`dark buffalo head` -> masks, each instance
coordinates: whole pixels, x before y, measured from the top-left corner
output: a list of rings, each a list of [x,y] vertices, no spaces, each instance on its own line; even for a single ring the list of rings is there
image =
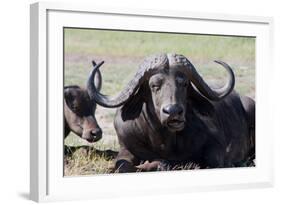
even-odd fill
[[[102,131],[97,122],[95,116],[96,104],[92,97],[90,97],[87,90],[78,86],[65,86],[64,89],[64,101],[65,99],[64,113],[65,119],[68,129],[89,142],[95,142],[101,139],[102,135]],[[98,70],[98,75],[96,76],[95,83],[98,91],[101,87],[101,76]],[[93,65],[96,66],[96,64],[93,60]]]
[[[106,96],[98,92],[92,80],[88,82],[88,90],[91,90],[91,95],[98,104],[107,107],[116,107],[124,105],[122,109],[131,112],[137,111],[139,106],[142,110],[142,104],[145,102],[149,111],[148,113],[153,113],[162,126],[166,127],[172,132],[179,131],[183,129],[185,125],[188,99],[191,93],[199,93],[208,99],[217,101],[225,97],[233,90],[234,84],[234,75],[231,68],[226,63],[219,61],[215,61],[223,66],[227,70],[229,78],[225,86],[218,89],[211,89],[202,78],[188,59],[182,55],[174,54],[159,54],[146,58],[139,68],[133,79],[129,83],[120,93],[119,95],[112,97]],[[102,64],[102,61],[93,71],[89,78],[94,79],[95,73]]]
[[[186,96],[187,92],[187,88],[189,84],[188,80],[184,74],[178,68],[170,69],[166,68],[168,69],[164,69],[158,73],[151,76],[148,81],[148,87],[149,93],[147,93],[150,97],[147,98],[148,107],[153,108],[154,111],[161,124],[167,127],[172,131],[177,131],[183,129],[185,122],[185,107],[187,99]]]

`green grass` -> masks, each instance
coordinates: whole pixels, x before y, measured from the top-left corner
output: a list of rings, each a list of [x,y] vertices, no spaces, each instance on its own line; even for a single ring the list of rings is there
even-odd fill
[[[138,66],[146,56],[156,53],[169,53],[173,52],[185,55],[195,66],[201,75],[209,82],[223,83],[225,79],[225,71],[217,64],[212,60],[221,60],[226,62],[233,68],[236,78],[236,83],[235,88],[240,94],[249,96],[255,98],[255,38],[199,35],[156,33],[93,30],[81,29],[65,29],[64,36],[65,47],[64,62],[65,85],[77,85],[84,86],[88,75],[92,69],[91,62],[93,59],[97,62],[104,60],[105,64],[101,68],[102,75],[103,79],[102,92],[106,94],[113,95],[120,91],[130,80],[138,68]],[[72,134],[65,140],[65,144],[73,146],[87,145],[93,146],[98,149],[112,149],[118,151],[119,148],[113,124],[113,120],[115,109],[107,109],[97,106],[96,117],[103,131],[103,139],[93,145],[89,144]],[[65,175],[76,175],[102,173],[108,173],[108,166],[113,163],[112,159],[106,159],[102,156],[88,155],[84,155],[79,152],[66,158]]]
[[[211,59],[224,58],[227,60],[252,61],[255,55],[254,44],[255,38],[235,37],[212,36],[208,35],[188,35],[178,34],[156,33],[133,32],[113,31],[95,30],[73,29],[66,29],[65,36],[65,48],[67,53],[78,53],[82,55],[112,55],[120,57],[142,57],[153,53],[164,52],[174,52],[183,54],[187,56],[191,59],[206,59],[206,57]]]

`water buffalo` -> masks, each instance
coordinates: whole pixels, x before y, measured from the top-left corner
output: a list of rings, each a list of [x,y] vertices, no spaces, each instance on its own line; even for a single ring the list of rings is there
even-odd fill
[[[64,89],[64,138],[72,131],[83,139],[87,140],[89,142],[95,142],[102,138],[102,131],[97,122],[95,116],[96,104],[92,97],[89,96],[87,89],[80,87],[76,85],[69,86],[65,86]],[[98,70],[98,74],[95,80],[95,85],[98,91],[101,87],[101,76]],[[96,63],[93,60],[92,64],[96,67]]]
[[[111,108],[118,107],[114,122],[120,145],[120,151],[117,157],[115,167],[120,172],[133,172],[138,170],[145,171],[158,170],[164,164],[179,164],[187,162],[194,162],[203,168],[213,168],[242,166],[245,161],[255,154],[255,101],[245,96],[241,97],[233,90],[235,83],[234,74],[230,66],[221,61],[214,61],[224,67],[227,72],[228,80],[222,88],[211,88],[203,79],[189,60],[182,55],[174,54],[159,54],[146,58],[142,63],[134,77],[124,89],[116,96],[112,97],[101,94],[90,80],[88,86],[91,91],[91,97],[102,106]],[[89,79],[93,79],[102,62],[92,72]],[[141,160],[146,163],[140,164]]]

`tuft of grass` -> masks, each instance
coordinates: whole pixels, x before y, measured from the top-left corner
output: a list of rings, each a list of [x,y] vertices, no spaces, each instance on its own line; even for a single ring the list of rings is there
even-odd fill
[[[119,152],[108,149],[100,150],[94,147],[90,146],[79,146],[75,147],[67,147],[66,150],[64,160],[64,175],[67,176],[89,175],[94,174],[99,174],[112,173],[113,168],[114,164],[114,159],[117,155],[117,153]]]

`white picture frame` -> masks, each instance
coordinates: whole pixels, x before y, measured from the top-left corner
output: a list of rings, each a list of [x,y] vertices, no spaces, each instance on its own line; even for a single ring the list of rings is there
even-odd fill
[[[98,8],[92,4],[44,3],[31,4],[30,27],[30,60],[31,68],[30,100],[31,104],[30,153],[30,198],[35,201],[69,200],[76,199],[93,199],[103,197],[125,196],[133,195],[167,193],[194,191],[215,190],[273,186],[273,136],[269,123],[272,116],[265,108],[270,106],[269,98],[270,94],[270,74],[272,70],[272,50],[273,40],[272,35],[273,19],[268,17],[225,15],[220,14],[168,11],[145,10],[118,8]],[[256,99],[257,103],[256,118],[256,144],[257,166],[250,168],[220,169],[173,172],[141,173],[91,176],[83,177],[63,177],[63,113],[62,109],[63,95],[63,60],[62,35],[63,27],[98,28],[132,30],[166,31],[210,34],[256,36]]]

